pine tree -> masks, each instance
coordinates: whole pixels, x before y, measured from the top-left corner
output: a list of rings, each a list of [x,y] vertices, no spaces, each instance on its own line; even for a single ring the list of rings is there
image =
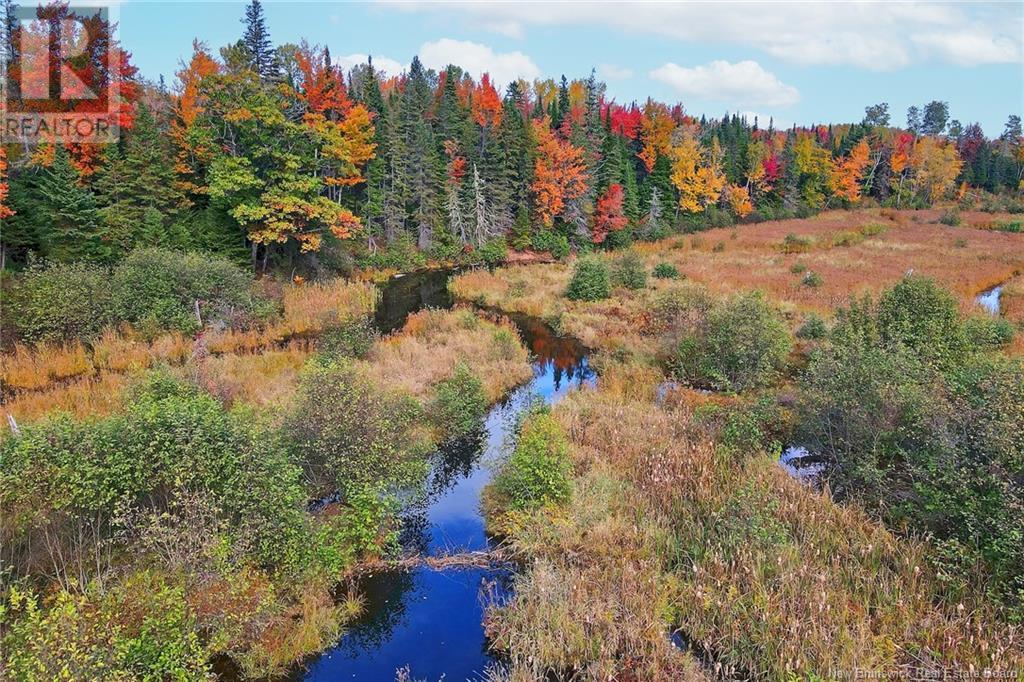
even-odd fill
[[[280,70],[278,60],[271,41],[262,6],[260,0],[251,0],[245,11],[245,16],[242,21],[246,26],[243,36],[242,42],[248,54],[251,69],[260,76],[261,80],[267,81],[272,80],[278,76]]]
[[[418,57],[413,58],[404,93],[402,93],[400,123],[406,156],[402,172],[407,179],[408,187],[407,205],[408,214],[416,229],[418,248],[425,249],[431,245],[434,226],[437,220],[440,180],[443,173],[437,144],[427,116],[433,95],[427,76]]]
[[[34,210],[40,216],[43,229],[39,236],[44,253],[48,258],[64,261],[81,260],[103,261],[109,259],[111,252],[109,245],[105,243],[100,226],[100,220],[93,195],[79,184],[80,176],[62,145],[57,145],[52,164],[41,171],[38,180],[38,192]]]

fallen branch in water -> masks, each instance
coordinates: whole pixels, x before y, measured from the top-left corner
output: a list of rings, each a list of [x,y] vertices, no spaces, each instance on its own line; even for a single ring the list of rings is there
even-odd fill
[[[354,568],[353,572],[357,574],[387,570],[410,570],[422,567],[426,567],[436,570],[455,568],[495,568],[510,564],[511,560],[507,553],[501,549],[470,551],[451,554],[432,556],[425,556],[417,554],[390,560],[381,559],[362,563]]]

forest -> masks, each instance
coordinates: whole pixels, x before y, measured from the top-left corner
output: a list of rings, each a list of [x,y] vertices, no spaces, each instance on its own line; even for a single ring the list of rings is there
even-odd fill
[[[597,76],[497,83],[459,68],[427,69],[416,56],[400,75],[378,71],[371,60],[343,70],[325,46],[274,43],[260,0],[248,2],[234,43],[216,49],[197,40],[171,83],[147,80],[101,16],[89,18],[89,42],[71,67],[90,88],[117,88],[115,144],[3,141],[0,152],[0,678],[15,680],[395,679],[574,680],[844,679],[858,673],[917,678],[1024,675],[1024,131],[1017,111],[994,138],[937,99],[898,115],[885,102],[866,106],[859,120],[777,128],[772,120],[690,112],[678,103],[614,101]],[[74,7],[57,1],[26,24],[4,0],[8,98],[29,102],[22,85],[59,62],[21,59],[17,51],[73,15]]]

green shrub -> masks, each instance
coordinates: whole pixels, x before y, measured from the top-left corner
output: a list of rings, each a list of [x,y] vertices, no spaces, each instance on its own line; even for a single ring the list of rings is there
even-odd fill
[[[781,317],[767,302],[759,291],[734,298],[711,308],[706,320],[697,324],[677,345],[672,361],[674,372],[694,384],[718,390],[741,391],[768,385],[774,380],[783,366],[791,347],[789,334]]]
[[[886,224],[874,222],[876,223],[868,223],[860,228],[860,233],[866,237],[876,236],[882,234],[887,230]]]
[[[3,639],[4,667],[12,680],[72,679],[91,680],[166,679],[199,681],[209,679],[208,653],[202,646],[195,618],[189,611],[183,589],[149,573],[131,575],[120,584],[104,593],[90,588],[84,593],[72,593],[62,590],[43,600],[33,594],[11,589],[3,615],[6,633]]]
[[[932,364],[947,365],[963,354],[966,348],[966,340],[960,318],[958,302],[950,293],[941,288],[932,279],[916,276],[906,276],[883,294],[879,301],[877,318],[878,330],[883,343],[891,345],[902,345]]]
[[[535,250],[543,252],[550,252],[555,259],[563,260],[570,254],[570,244],[568,239],[565,235],[550,229],[540,229],[532,236],[532,246]]]
[[[646,286],[647,274],[643,260],[635,252],[629,251],[617,258],[614,263],[612,270],[612,280],[616,286],[620,286],[627,289],[636,290],[642,289]]]
[[[803,273],[807,270],[807,266],[800,262],[796,262],[790,267],[790,272],[794,274],[799,274]]]
[[[503,237],[499,237],[490,240],[485,243],[477,250],[477,254],[481,262],[488,266],[495,266],[505,262],[508,257],[508,245]]]
[[[514,452],[495,480],[495,489],[509,509],[516,510],[534,509],[549,504],[562,504],[568,501],[571,493],[572,466],[567,437],[558,422],[549,414],[541,412],[530,416],[523,424]]]
[[[823,279],[818,273],[811,271],[806,271],[801,282],[805,286],[815,288],[820,287],[823,283]]]
[[[860,232],[848,231],[842,231],[834,234],[832,241],[833,246],[838,247],[849,247],[858,245],[863,241],[864,237]]]
[[[814,243],[812,237],[800,236],[792,233],[786,235],[780,249],[785,254],[803,253],[810,251]]]
[[[1024,221],[1017,220],[1013,221],[1005,221],[997,223],[995,227],[999,231],[1018,234],[1024,232]]]
[[[576,264],[573,275],[565,294],[570,300],[593,301],[609,298],[611,291],[610,279],[607,266],[603,261],[595,257],[585,257],[579,259]]]
[[[961,224],[960,212],[955,209],[946,209],[939,218],[939,223],[949,226],[957,226]]]
[[[1005,347],[1012,342],[1015,334],[1015,327],[1008,319],[997,317],[972,317],[965,321],[964,328],[967,339],[971,346],[980,349],[993,349]]]
[[[818,315],[812,313],[807,316],[802,324],[795,333],[798,338],[809,340],[819,340],[827,337],[827,327],[824,320]]]
[[[15,281],[8,300],[4,302],[4,318],[14,326],[25,341],[32,343],[43,341],[56,343],[74,340],[88,341],[98,336],[104,326],[113,320],[109,272],[106,268],[84,263],[37,263],[32,264]]]
[[[451,377],[443,379],[436,385],[436,396],[430,409],[431,420],[438,426],[446,439],[459,438],[481,427],[487,406],[487,402],[482,383],[465,364],[460,362],[456,367]]]
[[[320,352],[329,357],[341,357],[364,358],[369,352],[379,337],[379,333],[372,319],[365,316],[359,316],[344,321],[340,324],[325,329],[318,342]]]
[[[252,318],[265,316],[273,309],[256,295],[249,275],[229,260],[193,252],[184,253],[155,248],[132,251],[115,269],[110,284],[117,319],[129,322],[147,331],[178,330],[191,333],[200,327],[195,311],[197,301],[204,323],[218,319],[233,326],[247,324]]]
[[[661,262],[654,267],[652,274],[655,278],[662,279],[680,279],[680,273],[677,267],[671,263]]]
[[[428,446],[417,436],[413,425],[421,412],[415,400],[409,396],[388,392],[374,385],[351,364],[343,360],[309,367],[302,378],[294,407],[286,419],[285,432],[305,473],[312,497],[319,498],[338,491],[345,498],[352,493],[383,482],[397,485],[414,481],[422,470],[422,455]]]

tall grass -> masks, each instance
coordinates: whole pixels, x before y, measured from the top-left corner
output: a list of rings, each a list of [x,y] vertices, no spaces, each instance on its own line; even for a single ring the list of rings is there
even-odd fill
[[[952,601],[924,543],[893,535],[856,506],[842,506],[791,478],[767,454],[720,449],[686,401],[654,402],[654,381],[646,382],[632,368],[624,378],[610,367],[596,390],[574,392],[553,410],[572,440],[578,475],[572,500],[563,515],[538,514],[521,522],[510,538],[511,546],[534,562],[507,608],[492,608],[492,629],[505,643],[552,667],[568,666],[607,674],[605,655],[620,667],[650,665],[649,678],[656,679],[658,652],[625,644],[676,625],[728,672],[768,679],[805,678],[838,669],[903,670],[932,666],[950,669],[1020,668],[1024,661],[1020,629],[1001,622],[975,589],[976,601]],[[618,613],[614,628],[603,628],[588,610],[593,603],[598,613]],[[592,625],[583,648],[571,622],[575,616]],[[634,610],[656,615],[644,620]]]

